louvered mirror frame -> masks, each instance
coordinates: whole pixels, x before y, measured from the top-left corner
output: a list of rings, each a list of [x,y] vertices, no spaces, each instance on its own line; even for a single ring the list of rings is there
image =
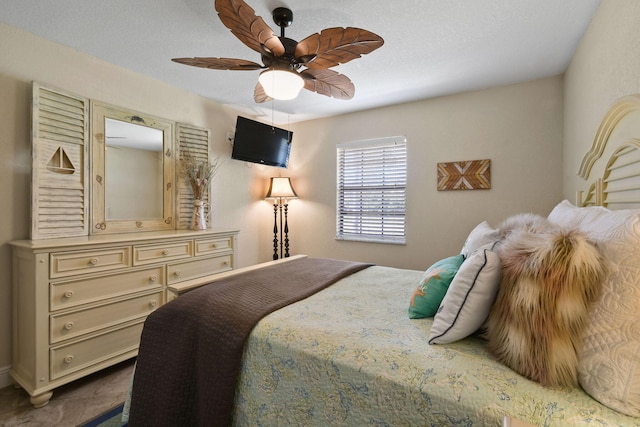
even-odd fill
[[[43,87],[34,82],[32,101],[33,105],[32,124],[32,221],[31,236],[32,240],[68,236],[80,236],[88,234],[88,191],[86,179],[88,171],[89,102],[86,98]]]
[[[105,217],[103,205],[90,203],[95,195],[92,186],[92,157],[90,147],[92,143],[92,101],[85,97],[44,86],[34,81],[32,93],[32,213],[31,240],[52,238],[75,237],[101,234],[189,228],[193,207],[193,196],[190,188],[178,173],[177,161],[185,149],[202,161],[209,161],[210,131],[206,128],[154,118],[170,125],[164,151],[165,158],[168,162],[164,170],[164,187],[167,198],[163,218],[151,222],[131,221],[126,224],[107,223],[105,228],[100,225]]]
[[[180,123],[176,123],[176,150],[178,154],[178,160],[182,159],[186,153],[196,160],[209,163],[209,154],[210,132],[208,129]],[[194,203],[194,197],[193,192],[185,177],[180,177],[179,166],[176,171],[178,176],[176,192],[176,227],[180,229],[188,229],[191,225]],[[209,194],[206,194],[204,202],[209,206]]]

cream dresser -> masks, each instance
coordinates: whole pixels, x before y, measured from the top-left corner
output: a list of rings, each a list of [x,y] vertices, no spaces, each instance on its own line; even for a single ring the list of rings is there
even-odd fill
[[[213,275],[234,269],[238,230],[209,229],[200,231],[180,230],[117,234],[56,239],[13,241],[13,353],[12,379],[31,395],[31,403],[37,407],[47,404],[55,388],[114,364],[136,356],[143,324],[148,314],[177,296],[168,288],[184,282],[193,287],[207,283]]]

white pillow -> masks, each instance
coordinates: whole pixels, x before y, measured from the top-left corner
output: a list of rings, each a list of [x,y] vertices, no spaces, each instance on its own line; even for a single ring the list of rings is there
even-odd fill
[[[550,221],[564,227],[572,228],[576,228],[584,218],[590,212],[600,211],[606,208],[598,207],[580,208],[573,205],[568,200],[564,200],[554,207],[554,208],[549,214],[547,218]]]
[[[491,250],[493,243],[479,248],[467,259],[463,262],[453,280],[434,318],[429,337],[428,344],[441,344],[450,343],[464,338],[475,332],[483,325],[487,318],[498,291],[501,275],[501,266],[500,259],[496,253]]]
[[[640,417],[640,209],[631,209],[614,211],[601,207],[578,208],[564,200],[552,210],[548,219],[562,226],[578,228],[599,246],[610,263],[609,271],[602,285],[601,297],[592,310],[589,324],[586,329],[578,359],[578,380],[585,391],[597,400],[617,411],[636,417]]]
[[[475,251],[481,247],[496,242],[500,239],[499,229],[494,229],[489,225],[487,221],[483,221],[474,228],[468,236],[462,248],[461,253],[466,259]]]

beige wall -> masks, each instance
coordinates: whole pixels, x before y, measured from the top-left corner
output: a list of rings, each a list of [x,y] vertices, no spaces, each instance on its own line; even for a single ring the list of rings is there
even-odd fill
[[[565,105],[563,179],[563,196],[571,201],[575,201],[575,191],[587,189],[587,184],[577,173],[584,153],[590,148],[601,120],[615,101],[619,98],[627,95],[640,94],[640,0],[603,0],[578,48],[565,75]],[[599,170],[595,168],[592,177],[597,176]]]
[[[290,170],[287,171],[300,198],[290,203],[291,246],[294,253],[367,261],[395,267],[425,269],[436,260],[459,252],[469,231],[483,219],[496,226],[509,215],[521,212],[547,213],[561,199],[562,77],[555,77],[532,82],[440,98],[297,124],[294,128]],[[407,244],[403,246],[340,241],[335,241],[336,171],[335,143],[404,134],[408,140]],[[436,163],[491,158],[492,189],[488,190],[440,192],[436,190]]]

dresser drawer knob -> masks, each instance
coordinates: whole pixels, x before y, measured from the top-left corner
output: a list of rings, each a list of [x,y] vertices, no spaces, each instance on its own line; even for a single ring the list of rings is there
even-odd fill
[[[170,251],[168,249],[164,249],[162,252],[162,254],[166,256],[167,255],[169,255]]]
[[[75,292],[71,290],[64,292],[64,296],[65,298],[69,298],[73,297],[74,293]]]
[[[217,248],[217,244],[214,243],[210,246],[213,248]]]
[[[156,307],[158,303],[157,304],[157,300],[151,300],[149,303],[150,308],[154,308]]]
[[[93,258],[90,260],[90,264],[93,265],[97,265],[99,261],[98,258]]]
[[[64,327],[67,330],[71,330],[74,326],[74,322],[67,322]]]
[[[224,261],[222,264],[225,266],[229,266],[230,262],[229,264],[229,261]]]
[[[74,359],[74,356],[72,355],[68,355],[64,358],[64,362],[67,364],[71,364]]]
[[[152,275],[149,277],[149,281],[152,282],[156,282],[158,278],[157,275]]]
[[[178,270],[177,269],[174,273],[174,275],[178,277],[179,276],[181,275],[181,272]]]

